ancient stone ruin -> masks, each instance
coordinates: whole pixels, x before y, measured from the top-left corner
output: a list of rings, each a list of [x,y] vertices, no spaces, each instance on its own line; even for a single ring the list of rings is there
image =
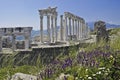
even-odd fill
[[[53,8],[49,7],[46,9],[39,10],[40,20],[40,39],[41,43],[44,43],[43,36],[43,16],[47,16],[47,30],[49,43],[54,43],[58,41],[68,41],[72,40],[75,41],[83,40],[87,38],[88,38],[89,30],[87,25],[86,24],[84,19],[69,12],[64,12],[64,15],[61,15],[60,18],[60,40],[58,40],[57,24],[57,14],[58,16],[57,10],[56,12],[57,7]]]
[[[2,45],[4,41],[3,40],[4,37],[9,37],[11,36],[12,40],[11,38],[12,43],[11,41],[11,47],[14,52],[17,48],[17,44],[20,42],[18,41],[16,41],[16,37],[20,35],[23,35],[25,38],[26,39],[22,42],[24,42],[24,46],[21,46],[25,48],[25,50],[29,49],[31,46],[30,45],[31,41],[30,43],[31,35],[31,33],[32,27],[18,27],[14,28],[0,28],[0,51],[2,51],[2,49],[3,45]],[[6,39],[7,39],[8,38],[6,38]],[[8,42],[9,42],[9,41],[8,40]],[[8,43],[7,42],[7,44],[8,44]]]
[[[82,18],[69,12],[64,12],[64,14],[60,16],[60,27],[58,31],[57,22],[58,17],[57,7],[51,8],[53,7],[49,7],[46,9],[37,10],[39,11],[40,19],[40,42],[33,44],[31,42],[31,33],[32,27],[23,27],[7,28],[0,28],[0,53],[2,50],[2,48],[7,47],[5,48],[10,48],[14,51],[18,49],[28,50],[30,48],[42,48],[59,47],[66,46],[70,46],[70,41],[74,41],[72,42],[79,44],[79,42],[83,40],[88,39],[89,31],[89,29],[85,22],[86,21]],[[47,19],[47,35],[44,34],[44,26],[43,21],[44,23],[44,17],[48,18]],[[20,41],[21,40],[16,40],[17,35],[18,36],[20,35],[24,36],[24,40]],[[31,47],[31,44],[36,46],[33,46]],[[54,45],[52,46],[51,44],[55,44],[55,47]],[[45,37],[43,36],[47,36],[47,38]],[[47,41],[45,40],[43,39],[47,39]]]
[[[104,21],[97,21],[97,23],[96,21],[94,25],[94,29],[96,32],[96,41],[99,42],[101,40],[105,40],[107,42],[109,37],[108,34],[107,30],[106,29],[106,25]]]

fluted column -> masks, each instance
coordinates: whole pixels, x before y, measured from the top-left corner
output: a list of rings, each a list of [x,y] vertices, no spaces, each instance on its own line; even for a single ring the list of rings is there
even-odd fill
[[[51,42],[50,31],[50,16],[48,14],[47,19],[47,26],[48,38],[49,42]]]
[[[67,30],[65,30],[66,32],[65,36],[67,41],[68,39],[68,30],[67,21],[67,17],[65,17],[65,27],[66,25],[65,29]]]
[[[77,19],[75,19],[75,31],[76,33],[75,34],[77,39]]]
[[[40,16],[40,40],[42,44],[43,42],[43,16]]]
[[[61,18],[60,22],[61,30],[60,28],[61,32],[59,33],[61,33],[60,37],[62,41],[63,39],[63,33],[64,35],[63,30],[63,15],[61,15],[60,18]]]
[[[71,34],[72,36],[71,31],[71,18],[69,16],[69,30],[70,40],[72,40]]]
[[[52,34],[52,42],[54,42],[54,31],[53,20],[53,16],[51,16],[51,22]]]
[[[72,19],[73,31],[73,36],[75,34],[74,31],[74,19]]]
[[[58,37],[57,36],[57,16],[55,16],[55,34],[56,40],[56,42]]]
[[[81,24],[82,26],[81,25],[82,30],[81,32],[82,34],[81,35],[83,40],[83,32],[84,28],[83,30],[84,25],[83,24],[83,19]]]
[[[78,41],[79,39],[80,31],[79,30],[80,26],[79,25],[79,18],[78,20]]]
[[[86,26],[84,22],[83,30],[84,29],[83,34],[84,40],[85,38],[85,28]]]
[[[81,23],[79,18],[79,41],[81,38]]]
[[[82,20],[80,20],[80,39],[82,39]]]
[[[82,28],[82,39],[86,38],[85,37],[85,23],[83,19]]]

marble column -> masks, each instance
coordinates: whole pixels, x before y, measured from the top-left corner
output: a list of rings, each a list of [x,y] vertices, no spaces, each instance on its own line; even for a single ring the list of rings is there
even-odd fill
[[[2,36],[0,36],[0,53],[2,50]]]
[[[51,25],[52,31],[51,29],[52,33],[52,42],[54,42],[54,31],[53,20],[53,16],[51,16]]]
[[[51,42],[50,31],[50,16],[48,14],[47,19],[47,26],[48,38],[49,42]]]
[[[63,33],[64,35],[63,30],[63,15],[61,15],[60,18],[61,18],[60,21],[60,32],[61,30],[60,34],[61,32],[60,37],[62,41],[63,39]]]
[[[16,36],[14,35],[12,35],[13,39],[12,37],[12,50],[15,51],[16,49]]]
[[[75,33],[76,31],[75,36],[76,34],[76,40],[77,38],[77,19],[75,19]]]
[[[74,19],[72,19],[73,31],[73,36],[75,34],[74,31]]]
[[[81,22],[81,26],[82,30],[81,33],[82,33],[81,36],[83,40],[83,28],[84,24],[83,26],[83,20]]]
[[[79,40],[80,31],[79,30],[80,26],[79,25],[79,18],[77,22],[78,22],[78,37],[77,35],[78,39]]]
[[[67,17],[65,17],[65,28],[66,34],[65,35],[67,41],[68,39],[68,28],[67,21]]]
[[[55,37],[57,42],[57,37],[58,39],[57,34],[57,16],[55,16]]]
[[[83,25],[82,29],[83,27],[82,31],[83,35],[82,33],[82,38],[85,39],[85,24],[83,20]]]
[[[70,40],[72,40],[71,34],[72,36],[71,31],[71,18],[69,16],[69,32]]]
[[[79,41],[81,38],[81,23],[79,18]]]
[[[40,16],[40,40],[42,44],[43,42],[43,16]]]
[[[80,20],[80,38],[82,41],[82,20]]]

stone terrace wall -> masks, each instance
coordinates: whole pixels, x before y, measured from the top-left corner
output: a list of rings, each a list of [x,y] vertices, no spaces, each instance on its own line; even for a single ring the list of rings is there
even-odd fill
[[[58,56],[61,54],[64,55],[69,55],[69,50],[73,47],[75,47],[76,51],[78,50],[79,46],[80,45],[76,45],[76,46],[59,47],[53,48],[35,48],[31,51],[23,51],[19,52],[16,54],[11,54],[13,55],[7,54],[8,55],[4,54],[0,54],[0,63],[1,63],[0,67],[2,67],[10,65],[18,66],[25,65],[37,65],[38,63],[38,62],[43,64],[47,64],[51,62]]]

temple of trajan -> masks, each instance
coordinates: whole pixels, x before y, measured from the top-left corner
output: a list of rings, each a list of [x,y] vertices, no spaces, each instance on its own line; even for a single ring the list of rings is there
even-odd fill
[[[90,31],[87,25],[86,24],[85,20],[77,15],[74,14],[70,12],[64,12],[64,14],[59,16],[61,17],[59,18],[58,17],[58,12],[56,11],[57,9],[57,7],[52,8],[50,7],[49,7],[46,9],[37,10],[39,11],[40,23],[40,42],[37,44],[44,46],[42,45],[47,45],[52,46],[50,44],[52,43],[53,44],[56,46],[57,44],[55,43],[60,42],[69,43],[71,41],[75,42],[79,42],[81,41],[89,38],[89,31]],[[16,37],[20,35],[24,36],[24,50],[28,50],[28,49],[32,48],[31,43],[31,35],[32,27],[13,27],[7,28],[3,27],[5,28],[0,28],[0,53],[2,50],[3,45],[2,41],[3,43],[3,37],[5,36],[7,37],[11,36],[12,38],[12,43],[10,48],[14,51],[18,48],[16,48],[17,44]],[[44,25],[44,20],[45,16],[47,19],[46,18],[47,22],[47,37],[48,41],[46,42],[49,44],[44,44],[45,40],[44,42],[44,28],[43,23]],[[57,25],[58,27],[57,23],[57,19],[59,19],[60,19],[59,25],[60,27],[58,31]],[[52,44],[53,48],[54,46]]]

